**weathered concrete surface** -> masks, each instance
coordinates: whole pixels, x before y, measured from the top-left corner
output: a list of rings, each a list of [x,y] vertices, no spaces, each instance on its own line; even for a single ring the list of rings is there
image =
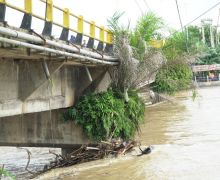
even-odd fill
[[[81,127],[77,126],[74,122],[64,122],[61,118],[61,114],[64,110],[53,110],[52,112],[48,111],[44,112],[27,114],[10,117],[5,117],[0,119],[0,125],[1,129],[0,134],[0,146],[31,146],[38,147],[36,146],[45,147],[43,146],[50,147],[70,147],[82,144],[86,144],[90,142],[88,138],[83,134]]]
[[[47,79],[41,62],[31,61],[32,60],[27,61],[7,59],[1,59],[0,62],[0,117],[11,116],[21,114],[32,113],[36,112],[47,111],[51,109],[57,109],[69,107],[73,105],[76,100],[92,86],[94,91],[97,86],[97,91],[106,90],[106,89],[110,82],[107,71],[106,67],[90,67],[89,70],[92,76],[93,82],[90,82],[85,70],[85,67],[73,66],[68,66],[61,62],[48,62],[48,66],[51,76],[51,80]],[[105,79],[102,81],[103,77]]]
[[[0,146],[35,146],[58,147],[66,148],[84,144],[91,143],[83,133],[81,128],[75,125],[74,122],[70,122],[66,123],[61,120],[61,115],[64,110],[62,109],[74,105],[81,95],[90,92],[96,92],[105,91],[108,87],[111,81],[111,79],[106,67],[89,67],[89,68],[93,81],[91,82],[86,74],[85,67],[66,65],[61,62],[48,62],[48,66],[51,76],[51,80],[47,79],[42,66],[42,62],[7,59],[1,59],[0,62]]]

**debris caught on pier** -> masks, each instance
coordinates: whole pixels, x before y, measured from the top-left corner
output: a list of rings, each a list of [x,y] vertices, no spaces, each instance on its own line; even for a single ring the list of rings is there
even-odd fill
[[[43,173],[52,169],[58,168],[71,166],[74,165],[91,161],[105,158],[111,156],[116,157],[130,151],[137,145],[137,141],[127,141],[129,142],[122,141],[118,141],[114,140],[110,142],[106,141],[102,141],[100,144],[92,146],[87,145],[83,145],[79,148],[74,150],[70,153],[64,156],[51,151],[48,152],[54,155],[55,155],[55,160],[50,162],[49,165],[45,165],[44,170],[34,175],[38,175]]]
[[[30,173],[32,174],[31,178],[34,178],[48,171],[53,169],[67,167],[83,163],[101,159],[108,158],[117,157],[121,155],[124,155],[133,151],[133,150],[137,152],[135,147],[139,147],[140,151],[140,154],[136,154],[136,156],[140,156],[145,155],[151,153],[153,147],[151,146],[146,147],[142,150],[140,146],[141,146],[140,142],[134,141],[135,140],[125,141],[118,139],[120,140],[102,141],[100,143],[96,145],[83,145],[79,148],[78,149],[74,149],[73,151],[66,155],[62,155],[54,152],[53,151],[49,151],[49,153],[54,155],[55,159],[49,163],[50,164],[45,165],[43,170],[35,173]],[[29,165],[29,160],[28,163]]]

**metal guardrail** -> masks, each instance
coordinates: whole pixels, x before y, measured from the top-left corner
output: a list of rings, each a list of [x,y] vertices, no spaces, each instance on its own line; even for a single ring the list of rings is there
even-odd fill
[[[60,40],[67,41],[68,41],[69,31],[75,32],[76,33],[76,37],[74,39],[70,39],[70,42],[75,44],[82,45],[83,37],[85,36],[89,38],[87,45],[87,47],[93,49],[95,40],[99,41],[97,48],[98,51],[103,51],[108,52],[112,51],[112,34],[110,30],[106,29],[102,26],[97,26],[94,21],[88,21],[83,18],[83,16],[78,16],[70,12],[68,8],[63,9],[53,4],[53,0],[37,0],[43,3],[45,3],[46,7],[45,17],[42,17],[34,13],[33,12],[32,1],[34,0],[24,0],[24,7],[23,9],[7,2],[7,0],[0,0],[0,22],[4,23],[5,21],[6,7],[8,7],[21,12],[25,14],[24,15],[21,24],[20,28],[30,30],[31,28],[32,21],[32,17],[34,17],[41,20],[45,22],[43,32],[42,30],[42,35],[47,36],[51,36],[53,24],[62,28],[62,31],[60,36]],[[63,14],[63,22],[62,24],[58,22],[54,22],[53,17],[53,10],[56,9],[62,12]],[[70,16],[77,19],[77,29],[75,29],[71,28]],[[84,25],[87,24],[90,26],[90,31],[88,35],[84,31]],[[97,28],[99,32],[99,38],[95,37],[96,32]],[[104,49],[104,44],[106,44],[105,48]]]

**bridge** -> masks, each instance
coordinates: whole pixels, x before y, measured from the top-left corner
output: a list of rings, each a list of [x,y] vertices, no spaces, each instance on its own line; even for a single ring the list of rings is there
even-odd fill
[[[88,21],[82,16],[74,15],[68,8],[63,9],[53,4],[53,0],[23,0],[24,7],[19,7],[5,0],[0,0],[0,146],[22,146],[59,147],[65,149],[87,143],[93,143],[84,136],[82,129],[72,122],[65,122],[60,118],[66,108],[73,106],[80,96],[88,92],[98,92],[105,91],[111,82],[111,74],[109,73],[113,67],[118,65],[119,61],[113,55],[112,32],[105,27],[96,25],[95,21]],[[7,21],[8,14],[11,10],[21,13],[23,17],[19,27],[12,26]],[[33,12],[33,5],[40,2],[45,8],[45,18]],[[33,23],[36,21],[42,21],[44,25],[40,33],[33,29]],[[62,14],[63,18],[63,22],[57,22],[53,19],[56,10]],[[58,38],[53,37],[54,27],[60,27],[60,34]],[[164,41],[153,41],[149,42],[156,47],[163,45]],[[142,85],[148,84],[153,81],[151,79]]]
[[[98,92],[106,90],[111,80],[108,69],[118,64],[118,59],[112,56],[112,33],[107,29],[102,26],[96,25],[94,21],[85,20],[82,16],[78,16],[69,11],[67,8],[63,9],[53,4],[53,0],[23,0],[24,8],[18,7],[4,0],[0,0],[0,146],[35,146],[57,147],[66,148],[81,144],[88,143],[88,139],[83,134],[81,128],[76,126],[73,122],[65,122],[61,120],[61,114],[69,107],[73,106],[79,97],[87,92]],[[23,13],[23,17],[19,27],[14,27],[7,23],[7,13],[12,10]],[[45,17],[42,17],[38,14],[33,13],[33,4],[35,1],[45,6]],[[43,21],[44,27],[41,33],[37,33],[32,27],[33,22],[37,20]],[[53,17],[55,9],[63,14],[63,23],[55,22]],[[55,39],[52,33],[55,26],[61,28],[60,37]],[[86,35],[86,24],[90,32]],[[73,26],[77,27],[75,30]]]

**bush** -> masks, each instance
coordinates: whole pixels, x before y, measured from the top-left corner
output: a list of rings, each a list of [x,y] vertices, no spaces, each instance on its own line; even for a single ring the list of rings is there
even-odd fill
[[[153,84],[153,89],[158,92],[163,92],[171,94],[177,91],[187,89],[191,83],[192,77],[192,72],[190,68],[186,63],[182,62],[170,61],[162,67],[159,71],[156,76],[155,82]]]
[[[198,65],[207,65],[216,64],[220,64],[220,47],[218,46],[214,49],[215,48],[211,48],[207,47],[206,51],[204,51],[205,53],[199,58],[197,60],[195,64]]]
[[[90,138],[94,140],[100,141],[101,140],[105,140],[112,137],[117,138],[122,137],[120,138],[128,139],[134,136],[136,131],[139,130],[139,123],[143,120],[145,107],[143,102],[142,102],[135,91],[129,91],[129,102],[125,104],[123,94],[117,91],[109,90],[108,91],[96,94],[89,94],[82,97],[76,105],[75,107],[69,109],[64,115],[64,120],[74,120],[77,124],[82,125],[84,131],[86,135]]]

